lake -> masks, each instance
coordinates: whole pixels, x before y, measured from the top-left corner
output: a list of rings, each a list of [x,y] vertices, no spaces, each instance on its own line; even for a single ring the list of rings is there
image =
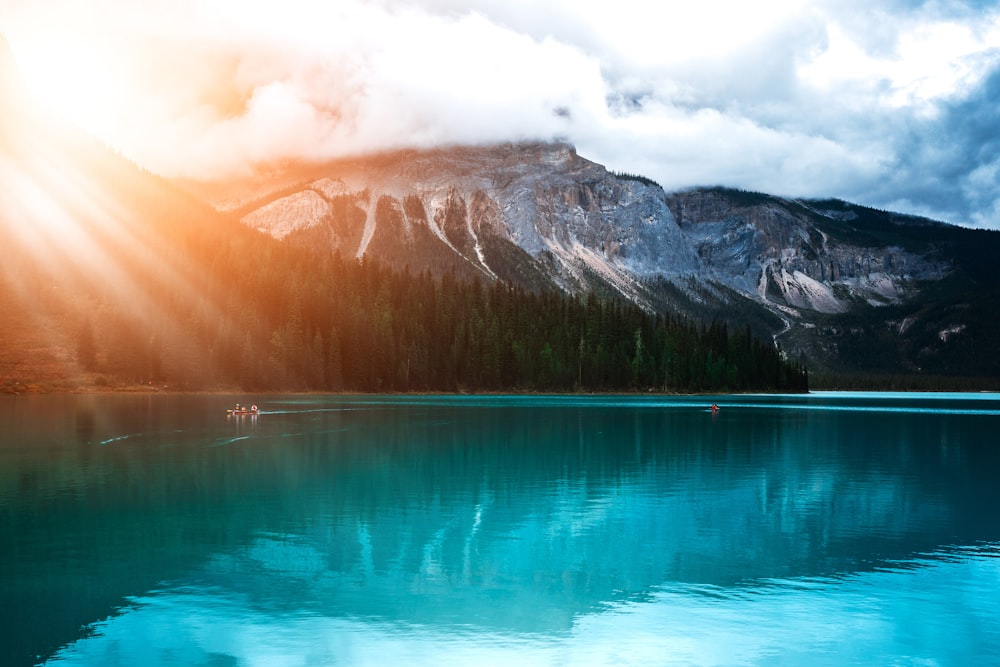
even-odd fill
[[[1000,395],[818,393],[805,396],[391,396],[48,395],[0,397],[0,642],[7,664],[243,666],[382,665],[1000,665]],[[226,408],[251,399],[261,406],[259,416],[226,416]]]

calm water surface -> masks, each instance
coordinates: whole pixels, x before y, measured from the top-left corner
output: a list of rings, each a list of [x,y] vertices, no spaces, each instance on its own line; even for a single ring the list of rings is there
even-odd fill
[[[630,397],[33,396],[0,398],[0,639],[6,665],[483,665],[1000,665],[1000,395],[815,394],[810,396]],[[265,412],[258,417],[226,417],[227,406],[255,399]],[[715,399],[723,408],[716,416],[704,409]]]

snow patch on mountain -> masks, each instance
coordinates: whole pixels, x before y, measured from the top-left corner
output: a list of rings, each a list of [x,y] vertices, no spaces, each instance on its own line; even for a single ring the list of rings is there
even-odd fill
[[[488,266],[480,239],[473,226],[473,219],[472,212],[469,208],[469,203],[472,197],[463,197],[466,204],[466,212],[465,219],[467,232],[472,240],[474,251],[481,266],[492,279],[497,279],[496,273]]]
[[[622,271],[608,261],[605,257],[578,243],[574,243],[571,250],[573,256],[577,257],[587,268],[601,276],[607,282],[612,285],[621,293],[625,295],[634,302],[641,304],[645,302],[637,281],[627,273]]]
[[[270,235],[281,240],[293,231],[314,227],[330,215],[329,203],[319,194],[312,190],[305,190],[276,200],[250,213],[242,218],[242,222],[248,226]]]
[[[443,191],[425,195],[424,199],[428,204],[428,219],[427,223],[430,229],[438,239],[448,247],[457,252],[458,251],[447,237],[444,230],[438,222],[440,218],[439,212],[444,212],[448,198],[448,191]]]
[[[782,267],[771,273],[771,278],[787,303],[791,306],[801,309],[806,308],[823,313],[841,313],[847,310],[847,306],[835,296],[831,287],[810,277],[801,271],[796,270],[790,271]]]
[[[340,196],[345,196],[351,194],[351,192],[347,185],[340,179],[326,177],[318,180],[310,184],[310,188],[322,195],[325,199],[330,200]]]
[[[359,201],[358,204],[363,206],[366,213],[365,225],[361,241],[355,255],[359,259],[363,257],[374,235],[376,227],[376,205],[364,205],[367,203]]]
[[[957,324],[941,330],[938,335],[939,339],[943,342],[947,342],[952,337],[966,330],[966,324]]]
[[[643,307],[653,308],[649,286],[665,278],[696,302],[707,296],[725,304],[729,289],[765,306],[789,325],[807,322],[811,314],[841,314],[860,303],[883,305],[904,301],[920,281],[945,275],[947,265],[896,246],[874,247],[862,233],[854,239],[835,226],[821,230],[823,213],[797,201],[716,188],[667,193],[650,182],[612,175],[604,167],[580,157],[566,144],[520,144],[401,152],[333,164],[303,181],[303,191],[270,203],[244,218],[246,223],[282,239],[293,230],[319,225],[337,198],[346,197],[365,214],[363,232],[342,249],[361,257],[370,251],[379,221],[377,210],[381,197],[390,197],[403,219],[403,229],[378,237],[379,253],[405,253],[418,225],[425,225],[441,243],[440,252],[454,252],[489,277],[517,283],[522,260],[503,255],[506,241],[535,260],[546,279],[572,294],[608,287]],[[400,247],[390,251],[394,233]]]
[[[866,302],[873,306],[882,306],[900,302],[905,294],[904,287],[891,277],[883,273],[872,273],[858,279],[853,285],[854,290],[866,295]]]

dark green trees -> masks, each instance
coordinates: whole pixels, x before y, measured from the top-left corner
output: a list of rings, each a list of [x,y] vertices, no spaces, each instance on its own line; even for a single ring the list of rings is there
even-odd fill
[[[448,275],[438,278],[390,271],[378,264],[332,259],[299,268],[302,274],[288,307],[275,309],[270,336],[267,388],[362,391],[490,391],[513,390],[556,391],[731,391],[752,390],[799,391],[807,389],[805,373],[797,364],[784,361],[777,350],[750,337],[749,330],[731,335],[724,324],[703,325],[651,315],[630,304],[590,297],[583,301],[552,292],[531,293],[499,283],[461,282]]]
[[[238,230],[211,243],[195,238],[188,246],[205,255],[204,289],[193,296],[149,286],[159,311],[138,318],[123,304],[107,303],[107,313],[80,329],[76,351],[82,366],[127,381],[196,389],[241,387],[248,390],[354,391],[359,392],[452,391],[805,391],[806,373],[796,364],[783,360],[779,351],[751,337],[749,329],[732,335],[724,324],[699,325],[687,320],[653,315],[625,302],[591,295],[582,300],[552,291],[532,292],[502,284],[468,281],[448,272],[438,276],[391,270],[383,264],[320,254],[304,246],[246,237],[250,230]]]

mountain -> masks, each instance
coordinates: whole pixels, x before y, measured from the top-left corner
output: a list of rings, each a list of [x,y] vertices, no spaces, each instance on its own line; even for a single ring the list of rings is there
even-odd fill
[[[400,209],[388,197],[373,205],[379,219],[397,225],[438,276],[391,271],[384,262],[359,261],[330,254],[330,242],[354,234],[389,262],[397,259],[395,240],[368,228],[364,217],[340,229],[314,228],[324,246],[293,230],[283,241],[251,230],[232,212],[219,212],[172,183],[146,172],[35,103],[22,85],[6,48],[0,52],[0,231],[4,260],[0,267],[0,392],[111,389],[410,391],[544,390],[802,391],[809,380],[797,363],[782,360],[772,346],[719,325],[701,329],[612,300],[577,300],[551,287],[547,267],[501,237],[465,247],[467,253],[484,253],[478,264],[445,249],[468,243],[457,202],[439,238],[428,224],[404,230],[400,225],[418,215],[416,199],[405,199]],[[486,265],[496,254],[533,271],[538,283],[526,292],[494,279],[488,287],[467,278],[492,275]],[[310,195],[292,199],[296,220],[310,216]],[[339,200],[347,220],[355,208],[348,197]],[[335,200],[337,184],[330,182],[327,197]]]
[[[0,244],[5,251],[0,270],[0,391],[149,384],[191,388],[332,389],[371,390],[521,388],[618,390],[660,387],[676,390],[800,388],[800,366],[833,379],[873,374],[875,385],[897,375],[932,386],[995,386],[997,363],[997,232],[978,232],[834,201],[796,201],[718,188],[668,193],[644,177],[610,173],[563,143],[529,143],[386,153],[325,164],[281,164],[229,182],[178,183],[145,171],[34,102],[24,88],[5,42],[0,39]],[[783,366],[752,339],[779,342],[791,362]]]
[[[668,192],[642,176],[615,174],[581,156],[566,143],[524,143],[385,153],[316,165],[291,165],[247,179],[185,185],[220,209],[231,212],[248,226],[289,244],[323,248],[350,257],[376,259],[414,272],[451,273],[465,280],[497,281],[530,290],[619,296],[651,312],[668,312],[698,319],[718,318],[776,340],[786,352],[834,384],[897,383],[949,384],[948,378],[980,378],[974,383],[990,385],[999,377],[1000,319],[994,312],[1000,281],[990,263],[1000,250],[1000,232],[971,230],[912,216],[880,211],[837,200],[799,200],[715,187]]]

